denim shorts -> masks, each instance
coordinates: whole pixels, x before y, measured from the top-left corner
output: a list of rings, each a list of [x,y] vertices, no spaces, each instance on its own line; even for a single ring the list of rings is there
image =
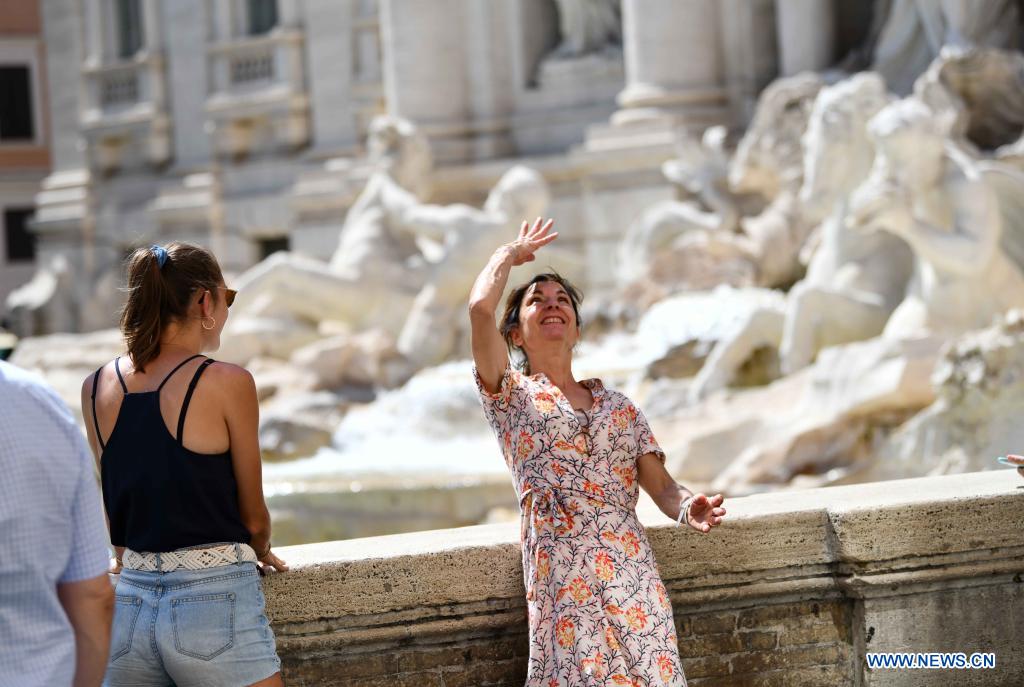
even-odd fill
[[[247,562],[194,571],[180,570],[166,573],[123,570],[117,583],[110,658],[104,683],[106,687],[138,686],[217,687],[244,687],[269,677],[281,670],[274,636],[264,612],[265,602],[256,565]]]

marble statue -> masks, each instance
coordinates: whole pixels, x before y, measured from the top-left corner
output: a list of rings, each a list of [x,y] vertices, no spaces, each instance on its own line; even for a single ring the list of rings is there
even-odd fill
[[[403,215],[400,223],[420,237],[425,237],[441,244],[441,257],[429,264],[425,285],[417,296],[398,339],[398,349],[417,369],[441,363],[454,352],[459,338],[465,307],[475,275],[475,266],[486,260],[498,244],[515,233],[523,218],[543,216],[550,202],[548,187],[542,176],[532,169],[517,165],[505,173],[491,191],[482,209],[459,204],[445,206],[429,205],[411,205]]]
[[[901,95],[909,94],[916,79],[940,53],[944,46],[971,47],[1016,48],[1020,39],[1021,27],[1019,4],[1015,0],[891,0],[886,18],[875,44],[871,69],[882,74],[891,90]]]
[[[826,83],[821,76],[813,73],[804,73],[795,76],[778,79],[765,88],[760,97],[751,123],[739,143],[734,157],[730,164],[729,177],[730,187],[736,192],[757,192],[768,198],[775,198],[787,191],[795,192],[799,191],[803,173],[803,152],[801,137],[806,129],[815,98]]]
[[[798,256],[812,224],[803,215],[797,196],[802,178],[801,141],[814,98],[825,82],[817,75],[804,74],[775,81],[761,94],[752,124],[740,142],[733,160],[726,164],[722,130],[709,129],[699,146],[690,141],[680,148],[680,159],[666,165],[665,173],[695,197],[694,201],[665,201],[647,210],[630,227],[620,250],[620,280],[628,282],[653,274],[659,279],[672,272],[663,263],[680,267],[694,254],[706,255],[711,261],[747,263],[753,282],[761,286],[781,286],[791,284],[802,270]],[[742,196],[757,195],[771,201],[759,214],[744,216]],[[706,288],[711,285],[689,282],[683,284],[690,288]]]
[[[849,225],[865,235],[881,229],[903,238],[912,248],[916,257],[915,272],[905,299],[892,314],[882,336],[897,339],[926,335],[952,336],[986,326],[1009,309],[1024,306],[1024,274],[1003,243],[1020,243],[1024,234],[1024,175],[993,163],[981,163],[947,142],[955,120],[952,112],[936,112],[914,97],[889,105],[873,118],[868,129],[878,151],[870,176],[851,196]]]
[[[387,116],[375,118],[368,133],[368,156],[378,169],[349,211],[339,238],[339,244],[330,262],[331,270],[340,276],[354,280],[371,279],[379,283],[416,289],[421,283],[421,254],[414,237],[405,232],[391,230],[388,219],[414,205],[426,195],[432,160],[426,138],[407,120]]]
[[[865,73],[821,90],[815,101],[805,137],[804,170],[800,200],[814,214],[828,213],[818,229],[806,276],[791,289],[783,308],[763,307],[753,311],[735,335],[718,343],[695,380],[691,394],[697,400],[728,384],[742,364],[760,347],[779,348],[781,372],[789,375],[811,363],[818,351],[825,347],[870,338],[881,333],[890,314],[903,298],[912,267],[912,256],[906,244],[889,233],[877,232],[867,235],[851,230],[846,223],[848,196],[870,174],[874,153],[867,133],[868,121],[889,102],[885,87],[878,75]]]
[[[661,202],[648,209],[630,226],[620,252],[620,275],[622,283],[634,282],[651,273],[660,282],[674,270],[687,276],[685,265],[699,264],[696,255],[721,264],[723,269],[709,271],[714,279],[724,274],[751,273],[750,283],[769,288],[791,285],[803,269],[798,257],[812,224],[804,214],[797,198],[803,176],[800,143],[814,99],[824,82],[816,75],[804,74],[775,81],[762,92],[752,124],[739,142],[734,159],[728,161],[724,149],[724,129],[710,128],[699,144],[685,138],[679,148],[679,159],[666,164],[663,172],[686,191],[690,200]],[[760,212],[749,212],[752,196],[769,201],[760,205]],[[675,286],[691,288],[709,288],[716,285],[689,282]]]
[[[547,184],[535,170],[516,166],[504,174],[489,195],[482,209],[459,204],[444,206],[425,204],[412,190],[430,159],[414,141],[419,135],[403,121],[383,119],[371,130],[371,155],[383,161],[349,211],[334,256],[329,264],[294,254],[277,253],[250,270],[237,281],[239,292],[224,341],[234,360],[262,354],[283,358],[320,337],[322,324],[351,333],[375,329],[397,339],[397,349],[406,358],[408,374],[447,359],[458,344],[462,310],[475,276],[474,269],[505,237],[514,233],[522,218],[540,216],[550,203]]]
[[[338,246],[329,263],[286,252],[277,253],[242,274],[236,281],[239,294],[234,305],[225,340],[225,358],[241,362],[261,353],[287,355],[295,347],[311,342],[320,322],[334,321],[358,331],[379,324],[395,336],[415,296],[424,285],[427,261],[413,233],[406,230],[401,218],[408,209],[420,204],[432,162],[425,139],[409,122],[393,117],[378,117],[369,130],[368,155],[375,170],[349,211],[340,233]],[[290,335],[285,338],[280,328],[284,322]]]
[[[7,327],[20,338],[54,332],[67,332],[75,330],[74,304],[73,300],[74,286],[70,266],[65,256],[57,255],[37,268],[31,280],[10,293],[6,299],[4,319]]]
[[[730,168],[730,187],[736,192],[757,192],[772,200],[762,213],[741,220],[742,231],[738,239],[757,267],[757,285],[767,287],[783,287],[792,284],[803,272],[799,254],[818,218],[809,214],[798,197],[803,177],[803,150],[801,142],[816,96],[826,83],[819,74],[805,73],[775,81],[763,92],[748,132],[741,140]]]
[[[733,233],[738,230],[741,211],[737,200],[728,187],[728,154],[724,147],[726,129],[721,126],[707,128],[699,143],[689,136],[682,137],[676,144],[677,157],[663,164],[662,173],[686,195],[686,199],[661,202],[647,209],[638,220],[632,223],[620,246],[620,278],[625,284],[641,279],[651,271],[653,261],[690,230]]]
[[[556,0],[558,11],[561,42],[552,54],[556,58],[573,58],[600,51],[609,45],[620,46],[622,41],[621,0]]]

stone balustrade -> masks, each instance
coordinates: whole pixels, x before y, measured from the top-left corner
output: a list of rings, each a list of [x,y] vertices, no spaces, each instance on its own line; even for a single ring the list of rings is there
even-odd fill
[[[305,36],[302,29],[279,27],[268,34],[229,39],[212,44],[207,49],[211,78],[211,92],[206,101],[206,115],[220,134],[213,135],[221,154],[236,156],[257,152],[262,142],[269,143],[271,149],[292,150],[306,144],[310,136],[307,76],[303,56]]]
[[[171,157],[171,138],[164,56],[158,52],[141,52],[133,58],[99,63],[89,60],[82,67],[85,99],[80,122],[82,132],[89,145],[92,168],[104,172],[137,164],[161,165]]]
[[[1024,640],[1024,484],[1014,471],[997,471],[752,496],[728,501],[728,522],[709,536],[676,528],[652,508],[640,508],[675,609],[680,651],[692,687],[836,685],[1018,685],[1024,683],[1024,656],[1017,649]],[[267,601],[288,685],[364,685],[413,686],[523,685],[528,644],[517,524],[476,527],[288,547],[278,552],[294,566],[290,573],[266,578]],[[995,670],[867,670],[866,652],[994,652]]]

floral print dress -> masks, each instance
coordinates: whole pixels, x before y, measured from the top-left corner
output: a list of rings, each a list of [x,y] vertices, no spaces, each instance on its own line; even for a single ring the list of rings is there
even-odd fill
[[[507,367],[496,394],[488,393],[475,373],[485,414],[498,439],[513,477],[520,504],[523,564],[528,612],[530,647],[527,687],[575,687],[605,685],[686,687],[679,658],[672,609],[647,537],[634,512],[638,497],[636,460],[649,452],[665,459],[643,415],[625,395],[605,388],[598,379],[583,381],[595,399],[590,411],[577,415],[566,396],[541,373],[528,376]]]

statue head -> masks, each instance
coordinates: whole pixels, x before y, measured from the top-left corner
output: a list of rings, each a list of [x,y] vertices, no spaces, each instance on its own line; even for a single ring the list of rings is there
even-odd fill
[[[533,169],[523,166],[515,166],[504,173],[489,194],[484,206],[485,211],[500,212],[516,222],[523,220],[529,221],[545,213],[550,202],[550,195],[548,186],[543,177]]]
[[[367,155],[370,162],[376,169],[388,173],[399,185],[420,197],[425,197],[429,191],[430,179],[433,163],[429,144],[426,138],[410,121],[390,115],[382,115],[374,118],[369,125],[367,147]]]
[[[941,173],[946,146],[954,124],[954,114],[950,111],[936,112],[915,97],[908,97],[888,105],[872,118],[868,126],[869,135],[876,148],[876,168],[880,168],[886,177],[898,183],[912,186],[924,177],[934,176]]]
[[[869,174],[874,156],[874,149],[868,137],[868,121],[890,101],[884,81],[878,74],[867,72],[857,75],[821,90],[814,101],[806,131],[802,139],[803,149],[803,182],[799,198],[810,215],[822,215],[830,211],[836,200],[852,191]]]
[[[776,80],[765,89],[759,98],[752,122],[739,144],[729,172],[729,184],[736,192],[758,192],[769,198],[776,196],[782,189],[798,187],[802,173],[802,151],[800,139],[805,129],[814,99],[825,83],[818,74],[806,73]]]

